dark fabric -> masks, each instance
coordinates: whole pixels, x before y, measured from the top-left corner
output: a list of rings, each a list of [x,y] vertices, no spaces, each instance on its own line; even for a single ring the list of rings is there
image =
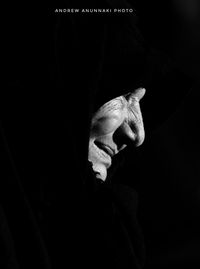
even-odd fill
[[[104,267],[117,268],[142,268],[145,258],[145,252],[143,238],[137,219],[137,193],[132,189],[126,186],[109,182],[105,182],[95,179],[92,171],[91,170],[90,179],[90,186],[87,185],[85,194],[80,209],[80,238],[82,238],[78,247],[80,247],[83,261],[83,264],[90,268],[100,268]]]
[[[17,172],[9,147],[8,147],[3,128],[1,127],[1,172],[0,201],[0,210],[1,244],[1,255],[0,264],[3,266],[0,268],[34,268],[38,267],[45,268],[51,268],[47,251],[46,250],[42,234],[40,232],[39,226],[35,217],[32,209]]]

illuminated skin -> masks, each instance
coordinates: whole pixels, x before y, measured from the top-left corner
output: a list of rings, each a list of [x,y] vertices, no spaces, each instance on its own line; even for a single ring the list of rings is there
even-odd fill
[[[92,162],[92,166],[97,178],[99,178],[105,181],[107,176],[107,169],[111,166],[112,162],[112,157],[125,148],[128,144],[132,143],[135,147],[139,146],[143,143],[145,135],[142,116],[139,102],[145,94],[145,88],[139,88],[125,95],[115,98],[101,106],[99,110],[95,113],[92,119],[91,126],[89,144],[89,150],[88,159]]]

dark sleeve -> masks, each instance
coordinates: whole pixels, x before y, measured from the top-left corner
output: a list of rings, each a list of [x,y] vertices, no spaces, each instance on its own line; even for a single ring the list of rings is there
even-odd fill
[[[37,268],[37,267],[49,269],[51,268],[49,258],[42,234],[41,233],[35,214],[25,191],[13,160],[11,152],[8,146],[4,131],[0,124],[0,144],[1,148],[0,155],[1,160],[0,165],[0,243],[0,268],[5,269],[12,268],[10,269],[25,268]],[[26,177],[28,181],[30,178]]]
[[[118,268],[124,269],[128,268],[139,269],[143,267],[145,256],[145,252],[143,238],[137,219],[137,194],[134,190],[122,185],[114,184],[107,182],[98,181],[93,177],[93,186],[83,201],[81,207],[80,234],[81,250],[79,250],[82,255],[80,255],[84,261],[84,265],[88,268]]]
[[[18,263],[17,260],[14,244],[9,228],[6,217],[5,215],[2,207],[0,207],[0,267],[3,268],[11,268],[16,269],[20,268]]]

